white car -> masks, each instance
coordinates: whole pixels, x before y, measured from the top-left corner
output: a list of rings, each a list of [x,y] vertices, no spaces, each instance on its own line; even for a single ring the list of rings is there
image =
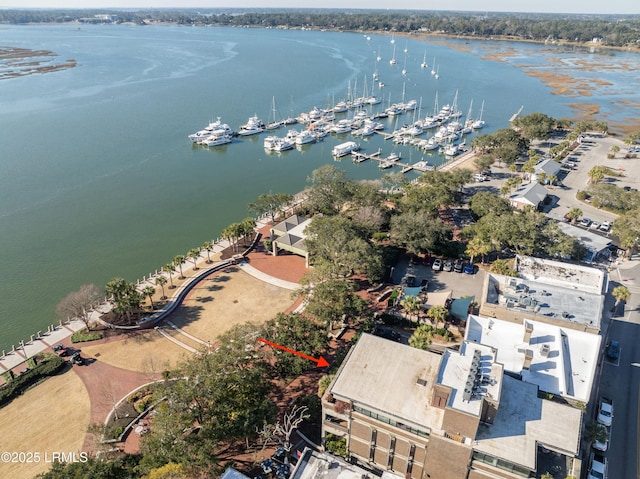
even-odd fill
[[[603,454],[597,453],[592,452],[590,460],[589,468],[588,472],[587,479],[607,479],[607,459]]]
[[[612,422],[613,414],[613,402],[609,399],[603,397],[600,402],[600,405],[597,418],[597,422],[607,427],[611,426]]]
[[[599,229],[602,231],[606,231],[608,232],[611,227],[611,223],[609,221],[605,221],[600,225]]]
[[[593,221],[590,225],[589,227],[590,229],[594,229],[596,230],[600,228],[601,224],[597,221]]]

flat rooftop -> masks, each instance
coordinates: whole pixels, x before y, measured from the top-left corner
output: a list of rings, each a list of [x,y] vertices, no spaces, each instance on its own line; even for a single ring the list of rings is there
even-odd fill
[[[363,334],[353,348],[337,374],[330,391],[337,399],[352,400],[356,405],[382,412],[387,416],[391,415],[405,423],[412,423],[421,428],[428,427],[441,427],[444,410],[430,406],[430,398],[433,386],[437,378],[442,357],[434,353],[421,350],[368,334]]]
[[[574,457],[578,452],[580,437],[582,412],[578,409],[551,401],[538,398],[536,386],[505,375],[503,381],[501,401],[492,425],[480,424],[473,449],[524,466],[532,470],[536,470],[536,452],[538,443],[549,449]]]
[[[521,374],[524,381],[538,385],[540,390],[588,403],[601,343],[601,336],[569,328],[563,328],[547,323],[525,319],[525,324],[517,323],[479,316],[469,315],[464,340],[496,348],[497,353],[496,362],[503,364],[505,370]],[[529,341],[525,343],[525,326],[528,322],[533,328]],[[529,369],[523,369],[527,350],[532,357]]]
[[[608,248],[612,243],[611,239],[593,232],[565,222],[558,222],[558,225],[561,231],[568,235],[573,237],[578,240],[588,249],[595,253],[602,251]]]
[[[584,292],[595,294],[601,294],[605,292],[607,274],[603,271],[597,268],[559,261],[549,260],[525,256],[518,256],[516,268],[522,278],[538,282],[537,283],[567,287],[570,282],[570,288]]]
[[[452,391],[447,406],[480,417],[482,410],[482,397],[499,402],[503,371],[502,365],[495,362],[496,358],[495,352],[491,347],[479,344],[464,342],[459,353],[446,349],[443,356],[438,383],[450,387]]]
[[[352,464],[348,463],[342,459],[335,456],[305,448],[293,472],[289,479],[315,479],[319,478],[328,479],[363,479],[367,478],[376,479],[379,477],[369,471]],[[401,477],[385,471],[382,476],[383,479],[397,479]]]
[[[537,279],[515,278],[488,273],[485,302],[509,310],[525,313],[529,312],[533,315],[544,316],[572,324],[599,330],[604,302],[604,296],[595,291],[599,286],[587,287],[580,283],[578,278],[570,276],[557,281],[546,281],[538,276]]]

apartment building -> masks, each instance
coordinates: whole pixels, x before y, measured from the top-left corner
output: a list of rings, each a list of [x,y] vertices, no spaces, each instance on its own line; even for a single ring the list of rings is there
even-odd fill
[[[574,464],[579,468],[578,456],[581,411],[566,405],[540,398],[537,385],[524,382],[505,373],[504,366],[497,361],[497,351],[492,347],[468,341],[463,342],[459,351],[447,349],[442,356],[364,333],[348,355],[322,399],[323,411],[322,435],[333,434],[346,438],[349,459],[373,471],[408,478],[474,479],[535,477],[543,453],[549,452],[565,469]]]

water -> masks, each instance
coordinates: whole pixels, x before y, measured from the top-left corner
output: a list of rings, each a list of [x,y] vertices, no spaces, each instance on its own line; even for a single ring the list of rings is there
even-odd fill
[[[3,26],[2,45],[55,51],[61,60],[76,59],[78,67],[62,71],[0,81],[0,349],[6,349],[55,322],[55,307],[62,297],[86,282],[102,285],[115,276],[135,280],[171,261],[173,257],[218,236],[223,227],[248,215],[247,205],[264,192],[299,192],[314,169],[331,161],[331,147],[350,138],[327,137],[323,142],[277,156],[264,153],[261,136],[238,140],[232,144],[210,150],[192,146],[187,136],[218,116],[235,128],[255,113],[268,122],[274,96],[282,116],[294,116],[315,106],[325,107],[346,97],[350,85],[361,94],[366,77],[370,94],[378,49],[383,59],[376,65],[385,88],[374,90],[388,102],[401,101],[403,88],[407,99],[422,100],[423,115],[433,110],[436,91],[441,105],[452,101],[457,90],[459,107],[465,113],[472,98],[476,115],[484,99],[485,133],[507,126],[508,118],[524,104],[525,112],[540,111],[559,117],[568,116],[570,99],[551,95],[549,88],[510,64],[485,61],[476,55],[414,40],[408,41],[405,65],[404,40],[398,40],[395,68],[387,63],[393,50],[388,37],[343,33],[222,28],[103,26]],[[377,136],[362,142],[364,151],[371,153],[382,147],[384,156],[395,149],[412,164],[424,157],[435,164],[443,159],[424,155],[407,147],[397,147]],[[379,178],[382,173],[371,163],[356,165],[347,160],[339,163],[351,178]],[[440,80],[420,68],[426,45],[429,64],[435,55],[440,66]],[[387,131],[393,130],[395,120],[387,120]],[[406,65],[406,77],[399,71]]]

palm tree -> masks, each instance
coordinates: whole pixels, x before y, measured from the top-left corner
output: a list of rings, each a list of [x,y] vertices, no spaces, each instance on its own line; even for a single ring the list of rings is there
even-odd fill
[[[614,315],[617,315],[617,310],[620,303],[625,302],[625,303],[629,300],[630,296],[630,291],[627,287],[623,285],[619,285],[613,289],[612,294],[616,300],[615,307],[615,311]]]
[[[173,260],[173,264],[179,268],[180,274],[179,279],[185,279],[184,274],[183,276],[182,266],[186,261],[186,259],[184,255],[176,255]]]
[[[596,184],[604,178],[604,172],[601,166],[595,166],[589,170],[588,174],[591,183]]]
[[[610,158],[615,158],[616,154],[620,151],[620,147],[617,145],[613,145],[610,150],[611,150]]]
[[[214,243],[211,241],[207,241],[202,244],[201,248],[207,252],[207,258],[206,263],[211,265],[212,261],[210,258],[210,253],[213,249]]]
[[[155,309],[154,306],[153,300],[152,298],[155,293],[155,289],[153,286],[149,285],[144,287],[142,292],[144,296],[145,296],[149,299],[151,307],[151,310]]]
[[[414,314],[419,315],[421,308],[421,302],[418,297],[414,296],[406,296],[401,300],[400,304],[410,317]]]
[[[193,270],[198,270],[197,263],[198,258],[199,260],[200,254],[200,248],[191,248],[187,254],[187,257],[193,262],[194,266]]]
[[[605,426],[594,421],[590,421],[585,424],[584,431],[585,438],[587,442],[587,448],[595,441],[604,443],[608,438],[608,434]]]
[[[570,209],[566,216],[572,223],[576,223],[574,222],[583,215],[583,211],[579,208],[575,207]]]
[[[156,285],[158,285],[161,287],[162,293],[161,299],[163,300],[167,299],[167,297],[165,293],[164,286],[167,282],[167,279],[163,276],[157,276],[155,280]]]
[[[252,235],[255,231],[256,226],[256,222],[254,218],[250,217],[245,217],[240,224],[240,229],[241,235],[245,238],[250,235]]]
[[[409,345],[413,347],[418,349],[427,350],[432,341],[432,327],[428,325],[424,324],[420,324],[416,329],[413,334],[408,341]]]
[[[174,289],[175,287],[172,280],[172,275],[175,271],[175,266],[173,263],[169,263],[162,267],[162,270],[167,273],[168,273],[169,277],[170,283],[169,289]]]
[[[476,237],[469,241],[465,253],[469,255],[471,263],[473,263],[475,256],[481,255],[483,264],[484,262],[484,256],[491,251],[491,246],[483,241],[478,237]]]
[[[440,321],[445,322],[448,315],[448,311],[445,307],[440,305],[437,305],[430,308],[427,313],[427,316],[434,321],[435,328],[437,328]]]

